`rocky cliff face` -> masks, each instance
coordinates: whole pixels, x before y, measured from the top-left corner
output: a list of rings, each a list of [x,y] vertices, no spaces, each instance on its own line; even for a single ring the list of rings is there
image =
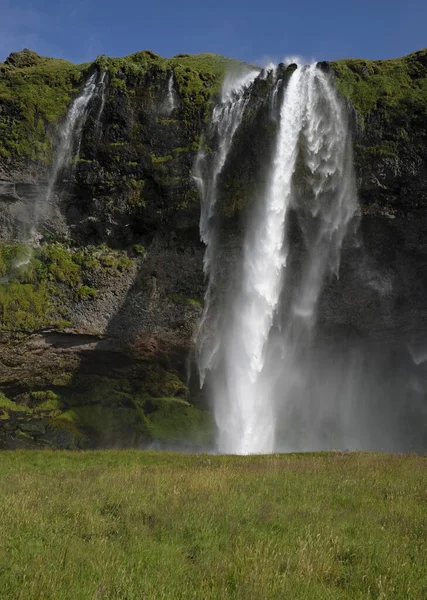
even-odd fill
[[[203,305],[204,283],[202,268],[204,247],[198,239],[199,197],[191,175],[201,137],[206,128],[225,72],[239,67],[235,62],[208,54],[163,59],[148,51],[122,59],[97,58],[96,63],[78,66],[25,51],[11,55],[0,67],[0,277],[0,444],[6,447],[45,445],[68,447],[95,445],[137,445],[162,442],[209,445],[212,426],[189,361],[193,331]],[[338,331],[376,346],[376,355],[386,354],[384,369],[403,361],[409,363],[408,344],[424,345],[422,330],[427,328],[427,250],[424,233],[427,203],[427,50],[391,61],[346,60],[322,65],[333,73],[352,114],[361,214],[357,248],[351,243],[344,253],[340,281],[331,283],[322,298],[320,313],[325,335]],[[219,184],[224,254],[239,245],[239,224],[259,184],[277,130],[270,109],[273,80],[268,76],[257,81]],[[105,75],[103,90],[90,101],[75,163],[61,173],[48,205],[44,202],[60,125],[70,103],[93,72]],[[32,226],[35,207],[42,206],[36,230]],[[173,81],[173,104],[167,99]],[[417,366],[418,381],[425,378]],[[292,233],[298,244],[297,225]],[[286,78],[286,66],[278,67]]]

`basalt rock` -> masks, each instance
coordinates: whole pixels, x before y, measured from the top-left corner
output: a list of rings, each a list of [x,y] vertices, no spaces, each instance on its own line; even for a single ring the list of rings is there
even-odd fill
[[[0,334],[0,387],[5,397],[0,402],[0,443],[2,447],[55,446],[72,448],[101,445],[138,446],[167,441],[209,445],[210,420],[195,378],[190,378],[191,394],[187,388],[193,333],[202,308],[205,285],[202,267],[204,248],[198,237],[199,196],[191,174],[201,137],[205,132],[226,71],[241,68],[237,62],[212,55],[186,56],[164,59],[147,50],[123,59],[98,58],[92,65],[75,65],[62,60],[48,59],[27,50],[11,54],[0,67]],[[356,246],[353,238],[344,252],[340,280],[330,282],[321,299],[320,316],[326,336],[330,330],[371,340],[386,340],[390,347],[415,341],[422,345],[420,330],[427,330],[427,252],[424,233],[427,208],[427,54],[426,50],[392,61],[343,60],[319,65],[336,79],[352,123],[361,212]],[[263,172],[274,147],[281,96],[295,65],[280,65],[274,75],[270,72],[256,81],[219,182],[219,201],[223,226],[224,265],[230,264],[230,255],[239,251],[240,224],[263,182]],[[104,89],[91,100],[75,163],[62,174],[36,233],[32,230],[31,215],[46,193],[54,148],[69,104],[92,73],[105,74]],[[177,106],[168,114],[163,108],[172,72]],[[298,244],[298,227],[290,221],[290,233]]]

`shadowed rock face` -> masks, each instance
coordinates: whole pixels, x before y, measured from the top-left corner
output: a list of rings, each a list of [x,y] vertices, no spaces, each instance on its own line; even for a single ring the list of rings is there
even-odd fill
[[[145,51],[124,59],[98,59],[92,66],[77,66],[25,52],[12,55],[0,68],[0,185],[1,290],[0,383],[3,394],[17,406],[0,409],[0,442],[4,447],[37,444],[70,447],[90,445],[141,445],[159,441],[193,441],[192,425],[204,419],[203,402],[191,365],[192,335],[201,311],[205,286],[202,269],[204,248],[198,235],[199,197],[191,175],[200,137],[205,130],[225,71],[236,64],[212,55],[182,56],[167,60]],[[338,88],[347,99],[352,123],[361,212],[356,235],[349,239],[343,253],[339,280],[328,283],[321,298],[319,319],[323,337],[334,345],[356,346],[364,356],[373,356],[383,373],[391,373],[404,364],[417,384],[416,400],[392,398],[396,415],[405,404],[419,417],[426,406],[422,353],[427,344],[427,256],[425,229],[427,206],[427,52],[423,51],[395,61],[340,61],[323,65],[336,75]],[[240,248],[242,224],[259,187],[274,144],[277,124],[271,117],[270,98],[273,82],[270,76],[256,82],[219,183],[223,281],[227,279]],[[33,207],[44,198],[58,129],[70,102],[93,71],[106,71],[104,95],[91,100],[75,165],[62,173],[36,236],[30,236]],[[172,71],[174,76],[176,106],[167,116],[163,109]],[[26,268],[15,266],[21,259],[16,243],[23,242],[33,249]],[[297,221],[291,219],[290,232],[296,249],[301,242]],[[426,432],[417,427],[413,447],[425,446]],[[45,423],[45,430],[23,431],[21,423]],[[407,434],[402,449],[411,447],[411,434]],[[209,435],[194,442],[209,445]],[[286,67],[280,66],[279,75],[286,77]],[[188,407],[185,398],[199,408]]]

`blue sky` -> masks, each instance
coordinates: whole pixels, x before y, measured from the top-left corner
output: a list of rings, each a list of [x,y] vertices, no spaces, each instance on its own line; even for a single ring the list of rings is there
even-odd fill
[[[383,58],[397,57],[427,46],[427,0],[354,0],[350,2],[343,0],[295,0],[291,3],[283,0],[216,0],[75,0],[71,2],[62,0],[0,0],[0,60],[4,60],[9,53],[27,47],[41,54],[65,58],[74,62],[92,61],[98,54],[122,56],[144,49],[150,49],[166,57],[182,52],[192,53],[212,52],[258,64],[271,60],[278,62],[285,56],[300,55],[308,59],[327,60],[348,57]]]

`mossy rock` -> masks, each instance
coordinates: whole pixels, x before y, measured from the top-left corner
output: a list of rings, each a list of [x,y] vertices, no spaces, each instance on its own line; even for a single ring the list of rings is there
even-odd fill
[[[83,74],[89,65],[74,65],[64,60],[41,57],[28,50],[10,55],[5,63],[0,63],[0,156],[12,162],[22,159],[49,164],[52,154],[52,133],[50,125],[58,122],[65,114],[70,101],[83,79]]]
[[[175,398],[169,398],[148,398],[143,401],[144,410],[147,414],[149,429],[152,438],[158,442],[174,444],[178,443],[189,446],[199,446],[205,448],[211,446],[213,442],[214,428],[212,415],[209,411],[196,408],[184,400]]]
[[[17,68],[22,68],[31,67],[35,66],[43,61],[43,58],[33,51],[28,49],[24,49],[23,51],[11,53],[7,58],[5,62],[8,65]]]
[[[47,243],[35,248],[21,244],[0,243],[0,271],[3,281],[0,285],[0,330],[13,332],[38,330],[49,326],[61,329],[71,325],[71,308],[75,303],[90,302],[96,298],[98,290],[88,283],[97,277],[120,277],[132,267],[133,261],[125,251],[114,250],[104,246],[80,248],[71,248],[59,243]]]
[[[427,92],[427,49],[397,59],[372,61],[360,59],[346,59],[328,63],[336,75],[338,88],[352,103],[362,117],[379,109],[392,109],[407,104],[415,106],[425,111]]]
[[[21,405],[10,399],[1,392],[0,393],[0,420],[6,420],[10,419],[11,415],[16,415],[20,416],[25,417],[32,414],[31,408]]]

